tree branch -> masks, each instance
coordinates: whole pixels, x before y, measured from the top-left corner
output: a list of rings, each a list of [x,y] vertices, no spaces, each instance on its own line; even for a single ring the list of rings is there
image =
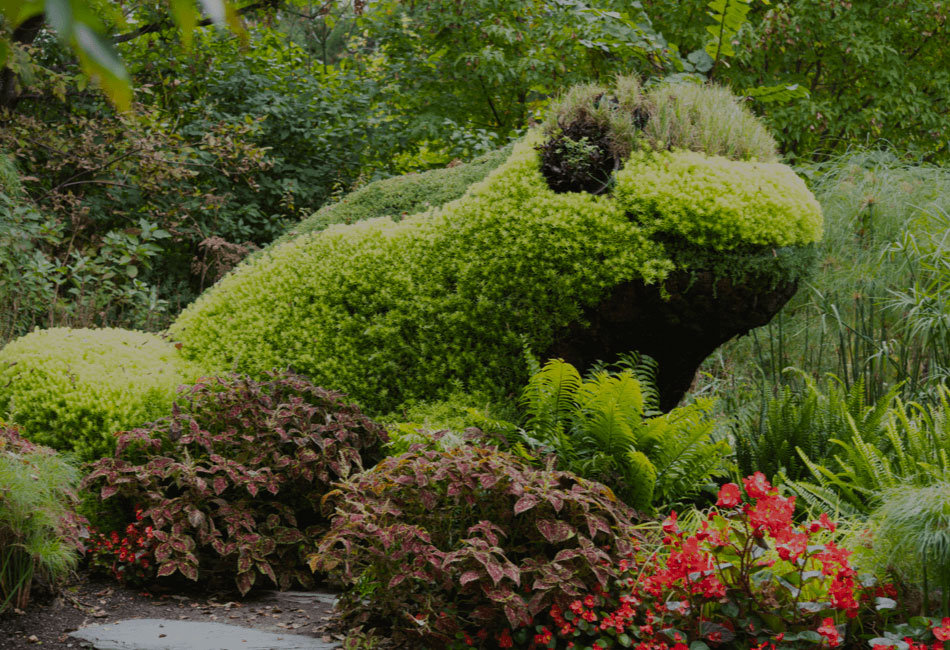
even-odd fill
[[[146,34],[158,32],[171,26],[171,20],[167,18],[162,20],[146,24],[131,32],[113,37],[111,41],[115,44],[131,41]],[[236,9],[237,15],[243,15],[259,9],[270,8],[276,8],[279,4],[281,0],[257,0],[259,1]],[[206,26],[211,25],[213,21],[207,18],[198,22],[195,26]]]

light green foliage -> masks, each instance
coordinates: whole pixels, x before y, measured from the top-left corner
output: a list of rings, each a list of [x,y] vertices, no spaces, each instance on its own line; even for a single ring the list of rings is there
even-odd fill
[[[320,231],[333,224],[348,224],[371,218],[387,216],[397,221],[430,208],[439,207],[462,196],[471,185],[484,179],[487,174],[500,165],[511,154],[509,146],[464,163],[451,167],[375,181],[345,196],[338,201],[325,206],[308,218],[293,227],[272,245],[278,245],[299,235]]]
[[[117,329],[76,329],[55,328],[32,333],[8,344],[0,352],[0,413],[19,426],[25,438],[61,450],[75,452],[83,461],[99,458],[114,449],[114,433],[141,425],[166,413],[180,384],[189,383],[202,374],[196,365],[181,360],[174,346],[156,335]]]
[[[600,369],[583,378],[572,365],[560,360],[552,360],[531,377],[520,398],[526,419],[523,428],[509,430],[508,435],[524,449],[537,453],[552,452],[557,455],[560,468],[608,485],[623,499],[640,511],[651,511],[654,506],[666,506],[690,499],[715,475],[721,472],[728,445],[713,440],[712,400],[704,399],[664,414],[658,412],[658,396],[652,380],[656,368],[649,361],[633,358],[613,372]]]
[[[0,612],[16,607],[23,608],[29,599],[31,582],[35,576],[42,576],[48,583],[64,578],[77,561],[75,542],[64,528],[67,518],[74,517],[73,510],[77,500],[75,493],[79,480],[77,469],[51,450],[22,443],[14,430],[0,424],[0,481],[3,497],[0,501]]]
[[[902,487],[890,490],[884,494],[881,504],[873,513],[873,521],[876,525],[873,539],[874,559],[891,570],[896,570],[902,579],[922,590],[924,612],[937,614],[938,608],[932,608],[931,596],[937,592],[932,587],[939,587],[943,606],[938,609],[946,614],[950,605],[950,483],[942,481],[926,487]]]
[[[288,365],[319,383],[343,390],[371,410],[385,412],[410,399],[438,400],[459,389],[501,398],[520,383],[521,370],[515,362],[524,346],[545,351],[559,333],[616,285],[637,279],[649,283],[660,280],[674,267],[662,239],[681,237],[717,248],[763,245],[807,244],[820,235],[820,213],[796,175],[774,163],[734,162],[690,152],[636,155],[626,167],[613,196],[551,192],[540,172],[535,147],[542,135],[536,131],[516,145],[508,160],[459,199],[436,210],[401,219],[378,218],[299,237],[267,251],[231,274],[187,309],[169,330],[184,345],[184,356],[218,367],[233,367],[253,375]],[[656,214],[657,206],[634,190],[651,173],[659,177],[667,160],[681,177],[675,191],[688,194],[699,204],[694,208],[680,200],[674,209]],[[740,186],[731,176],[714,171],[720,164],[731,165],[751,187]],[[692,181],[713,199],[688,190]],[[685,226],[691,218],[706,230]],[[753,210],[764,226],[750,222]],[[708,122],[692,120],[697,129]]]
[[[615,201],[584,194],[554,194],[540,176],[531,140],[520,143],[506,163],[460,200],[438,211],[407,218],[397,224],[385,218],[329,228],[321,234],[301,237],[271,250],[223,280],[183,313],[170,330],[188,357],[256,373],[289,364],[318,383],[343,390],[369,408],[384,412],[411,398],[436,399],[464,384],[467,390],[497,395],[520,383],[522,372],[514,363],[526,342],[533,349],[546,349],[557,331],[578,317],[582,308],[594,304],[611,286],[637,277],[653,282],[670,269],[659,248],[648,241]]]
[[[822,235],[822,217],[821,208],[803,182],[790,168],[777,163],[739,162],[686,151],[635,154],[617,176],[616,195],[618,201],[652,233],[657,232],[680,237],[691,243],[722,250],[746,244],[789,246],[807,244],[820,240]]]

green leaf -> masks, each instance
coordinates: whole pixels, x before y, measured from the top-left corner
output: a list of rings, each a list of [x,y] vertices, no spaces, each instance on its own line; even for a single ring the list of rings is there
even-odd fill
[[[198,13],[192,0],[170,0],[170,8],[173,20],[180,30],[182,41],[186,48],[190,48],[193,41],[193,33],[197,26],[198,20]]]
[[[73,9],[69,0],[46,0],[45,7],[45,11],[46,19],[51,27],[55,30],[61,39],[68,40],[72,34],[74,23]]]
[[[73,30],[76,50],[83,68],[89,76],[97,80],[102,89],[119,110],[129,110],[131,106],[132,93],[130,80],[126,71],[110,43],[85,23],[76,23]]]
[[[798,84],[785,85],[766,86],[762,86],[745,89],[742,93],[746,97],[762,103],[786,103],[793,100],[808,97],[810,93],[807,88]]]

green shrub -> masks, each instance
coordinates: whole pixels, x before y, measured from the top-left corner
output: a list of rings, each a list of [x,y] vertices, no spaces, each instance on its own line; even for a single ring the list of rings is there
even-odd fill
[[[531,142],[522,142],[506,163],[462,199],[439,211],[401,220],[377,219],[330,228],[317,235],[303,236],[270,250],[228,276],[186,310],[169,329],[189,357],[255,374],[288,365],[321,383],[342,389],[368,408],[386,413],[408,399],[436,399],[458,389],[495,395],[521,383],[524,371],[510,360],[519,358],[526,341],[532,349],[546,349],[557,331],[579,317],[582,307],[593,306],[613,285],[636,278],[659,280],[669,265],[616,203],[585,194],[553,194],[541,180]]]
[[[885,491],[879,507],[872,513],[876,524],[873,539],[874,555],[904,580],[923,592],[923,613],[936,614],[938,609],[944,613],[950,613],[950,484],[944,480],[926,487],[903,486]],[[931,609],[932,587],[938,587],[942,596],[942,607]]]
[[[91,460],[109,453],[115,448],[114,433],[143,424],[166,413],[180,384],[188,383],[201,374],[197,366],[180,358],[174,346],[156,335],[117,329],[76,329],[56,328],[34,332],[0,348],[0,412],[20,427],[24,435],[31,440],[64,451],[73,451],[82,460]]]
[[[619,574],[617,564],[632,551],[633,512],[616,499],[608,488],[567,473],[534,469],[508,453],[465,445],[446,451],[412,452],[385,460],[368,472],[355,476],[331,493],[330,501],[336,508],[330,533],[321,541],[310,566],[340,576],[347,586],[340,605],[344,618],[351,623],[384,624],[403,640],[441,648],[466,631],[474,637],[479,627],[494,630],[519,627],[553,604],[604,587]]]
[[[552,360],[531,377],[520,398],[526,419],[523,429],[509,429],[509,438],[531,453],[555,453],[559,468],[611,486],[620,498],[639,510],[649,512],[655,506],[667,506],[689,500],[722,471],[729,445],[713,439],[712,400],[702,399],[664,414],[659,413],[659,398],[653,383],[655,365],[636,359],[627,359],[625,364],[614,372],[599,370],[582,377],[572,365],[560,360]]]
[[[634,154],[624,168],[617,174],[616,199],[650,232],[681,238],[690,243],[721,250],[743,245],[792,246],[819,241],[822,236],[822,215],[820,206],[800,178],[787,166],[777,163],[742,162],[685,151]]]
[[[728,163],[746,171],[768,169],[772,180],[741,189],[738,210],[724,209],[735,186],[726,175],[712,172],[718,161],[694,153],[646,154],[631,160],[617,184],[616,197],[550,191],[538,169],[537,132],[518,144],[507,161],[460,199],[438,210],[400,220],[376,219],[300,237],[272,249],[235,271],[188,308],[169,330],[183,344],[185,357],[258,375],[269,368],[290,366],[321,383],[342,389],[369,409],[385,413],[408,399],[438,399],[458,389],[502,397],[520,385],[524,370],[515,362],[526,344],[533,350],[546,350],[560,333],[619,284],[636,280],[659,282],[673,267],[660,227],[721,248],[745,244],[806,245],[820,236],[820,212],[792,171],[750,163]],[[652,202],[637,202],[637,168],[658,175],[667,161],[683,175],[676,186],[689,194],[694,168],[697,185],[720,200],[702,202],[685,213],[683,203],[657,220]],[[688,218],[708,225],[705,231],[685,227]],[[747,222],[753,216],[763,219],[761,225]]]
[[[31,587],[36,577],[50,583],[64,577],[75,564],[81,547],[80,530],[83,523],[74,510],[78,502],[75,490],[79,477],[78,470],[49,448],[34,445],[20,437],[16,428],[0,424],[0,613],[12,607],[24,609],[30,597]]]
[[[387,216],[398,222],[403,217],[441,206],[462,196],[470,186],[484,179],[487,174],[503,163],[510,153],[511,147],[506,147],[457,166],[405,175],[373,182],[345,196],[338,201],[325,206],[308,218],[290,228],[286,234],[276,240],[273,245],[278,245],[300,235],[321,231],[333,224],[348,224],[367,219]]]
[[[299,375],[274,373],[262,382],[238,376],[202,381],[182,393],[169,416],[120,436],[115,456],[99,460],[84,481],[84,487],[97,488],[102,500],[113,498],[126,507],[129,522],[136,513],[135,530],[150,525],[153,538],[147,557],[156,577],[179,574],[206,583],[222,577],[233,580],[243,595],[263,576],[284,590],[296,581],[306,586],[312,584],[312,575],[305,570],[303,554],[327,526],[319,515],[320,501],[332,482],[346,478],[381,459],[381,446],[386,440],[385,431],[337,393],[318,388]]]

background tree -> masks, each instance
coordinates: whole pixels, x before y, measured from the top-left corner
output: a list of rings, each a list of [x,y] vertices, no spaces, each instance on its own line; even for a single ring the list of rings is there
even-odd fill
[[[906,0],[890,3],[853,2],[848,0],[785,0],[771,4],[752,3],[747,21],[733,38],[735,56],[715,71],[715,79],[736,89],[777,84],[797,84],[810,92],[807,98],[784,104],[760,104],[757,108],[772,126],[787,157],[802,160],[881,140],[930,159],[946,159],[950,105],[950,35],[947,23],[950,6],[945,0]],[[702,47],[710,38],[703,21],[707,0],[644,0],[644,6],[661,32],[672,35],[684,53]]]

